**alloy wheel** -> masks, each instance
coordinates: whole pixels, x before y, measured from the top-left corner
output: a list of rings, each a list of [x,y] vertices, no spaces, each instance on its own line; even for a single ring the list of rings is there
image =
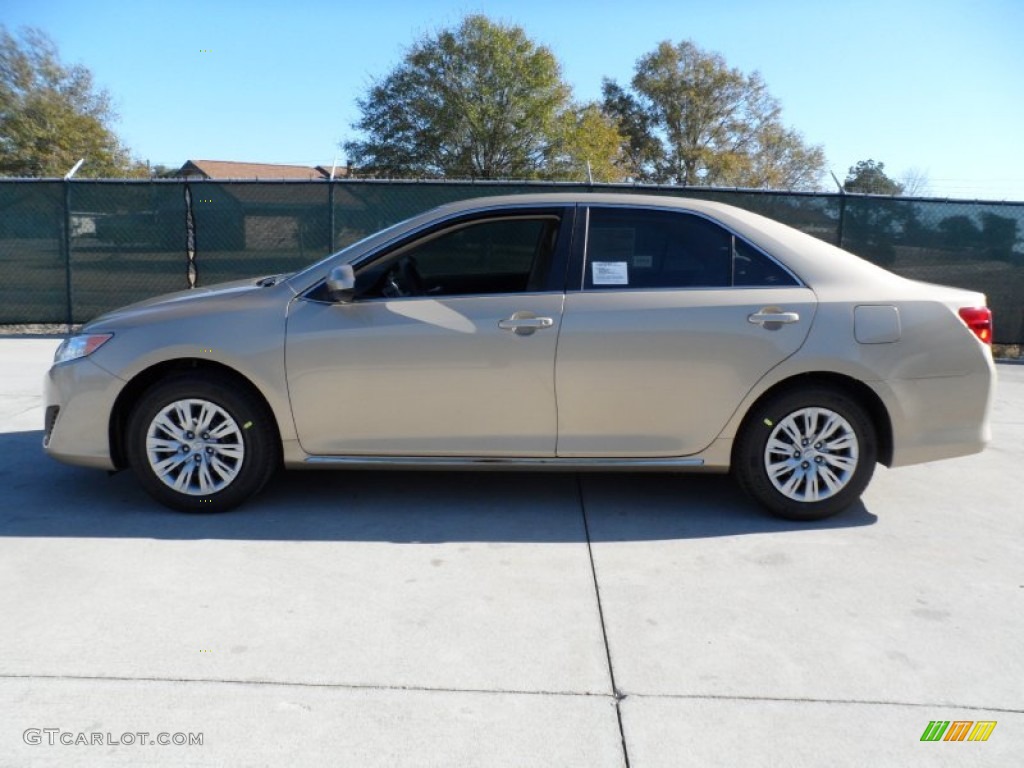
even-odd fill
[[[845,488],[856,472],[859,456],[859,443],[855,430],[848,420],[833,410],[821,407],[805,407],[791,413],[773,426],[765,447],[763,461],[768,478],[776,490],[789,499],[800,502],[816,502],[833,497]]]
[[[173,490],[192,496],[202,496],[217,493],[232,483],[240,473],[245,459],[245,447],[241,427],[225,409],[215,403],[199,398],[175,400],[162,408],[150,422],[145,439],[146,457],[153,472],[160,481]]]

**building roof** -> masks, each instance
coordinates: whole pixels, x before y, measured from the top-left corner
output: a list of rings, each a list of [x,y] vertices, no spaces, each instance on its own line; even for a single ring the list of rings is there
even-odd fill
[[[349,170],[347,166],[338,165],[334,167],[334,179],[345,178],[349,175]],[[321,172],[324,178],[331,178],[331,166],[319,165],[315,167],[317,171]]]
[[[288,179],[326,179],[330,174],[329,168],[325,173],[322,167],[313,167],[309,166],[208,160],[187,160],[176,175],[180,177],[199,176],[209,179],[263,179],[267,180]],[[336,177],[340,175],[336,171]]]

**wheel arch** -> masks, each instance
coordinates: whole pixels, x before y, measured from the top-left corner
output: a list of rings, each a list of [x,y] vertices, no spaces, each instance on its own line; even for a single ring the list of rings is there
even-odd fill
[[[179,358],[155,364],[139,372],[122,389],[115,401],[108,424],[108,437],[111,459],[118,470],[128,468],[125,440],[126,427],[133,408],[143,394],[152,386],[169,375],[190,372],[209,372],[228,379],[254,396],[270,416],[276,441],[281,445],[281,433],[273,409],[259,388],[240,372],[219,362],[196,358]]]
[[[818,371],[796,374],[774,384],[759,396],[747,409],[735,434],[742,434],[753,414],[762,403],[785,392],[797,391],[812,386],[825,386],[844,393],[855,400],[866,409],[875,428],[878,444],[878,462],[886,466],[891,464],[893,456],[893,430],[891,417],[881,398],[867,384],[853,377],[833,372]],[[733,446],[734,453],[739,441],[734,439]],[[735,453],[731,459],[735,464]]]

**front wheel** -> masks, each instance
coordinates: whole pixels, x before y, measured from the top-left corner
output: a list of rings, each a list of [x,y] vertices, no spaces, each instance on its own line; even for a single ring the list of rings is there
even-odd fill
[[[258,399],[225,377],[188,373],[166,380],[147,391],[135,407],[127,426],[126,442],[128,461],[145,490],[158,501],[177,510],[193,512],[215,512],[230,509],[257,492],[273,473],[278,463],[279,449],[270,414]]]
[[[762,505],[781,517],[805,521],[821,519],[839,512],[856,502],[870,481],[877,459],[877,438],[874,426],[867,412],[857,401],[841,391],[823,387],[785,392],[755,407],[738,438],[734,455],[733,470],[741,486]]]

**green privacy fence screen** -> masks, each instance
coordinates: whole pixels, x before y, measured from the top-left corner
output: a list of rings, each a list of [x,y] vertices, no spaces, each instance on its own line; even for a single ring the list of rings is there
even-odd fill
[[[695,197],[720,201],[767,215],[914,279],[984,291],[995,313],[995,339],[1001,343],[1024,343],[1024,204],[850,195],[608,185],[476,182],[328,181],[101,181],[0,180],[0,324],[82,323],[109,309],[165,292],[239,278],[292,271],[389,224],[441,204],[470,197],[548,191],[590,190]]]

